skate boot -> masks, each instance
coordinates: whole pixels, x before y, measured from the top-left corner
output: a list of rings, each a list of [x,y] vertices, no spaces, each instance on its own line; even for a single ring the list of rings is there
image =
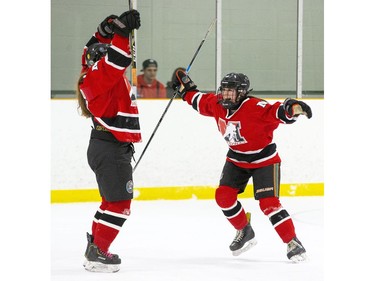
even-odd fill
[[[94,241],[94,239],[93,235],[92,235],[88,233],[86,233],[87,237],[87,242],[88,240],[86,251],[85,250],[85,255],[84,255],[87,259],[87,255],[89,250],[90,245],[92,245]],[[116,258],[119,258],[118,255],[114,254],[112,255]]]
[[[116,272],[120,270],[121,260],[118,255],[110,254],[112,253],[102,251],[93,243],[89,243],[86,255],[86,259],[83,265],[86,270],[93,272]]]
[[[87,255],[89,250],[89,246],[92,244],[94,239],[93,236],[88,233],[86,233],[87,237],[87,241],[88,241],[86,250],[84,255],[87,259]]]
[[[244,252],[248,250],[257,244],[257,242],[255,238],[255,234],[250,224],[250,217],[249,213],[247,214],[249,223],[242,229],[237,231],[236,235],[233,241],[229,247],[232,252],[233,256],[237,256]]]
[[[304,261],[308,260],[307,259],[306,251],[302,244],[297,237],[294,237],[287,245],[287,258],[296,263]]]

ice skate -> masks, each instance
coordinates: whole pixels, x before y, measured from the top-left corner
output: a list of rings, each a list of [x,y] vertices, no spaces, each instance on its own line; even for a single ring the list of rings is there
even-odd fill
[[[88,250],[89,252],[89,247],[93,242],[93,236],[88,233],[86,233],[87,237],[87,247],[84,255],[87,259]]]
[[[257,242],[255,238],[255,233],[250,224],[250,213],[247,213],[247,215],[249,223],[242,229],[237,231],[236,235],[233,241],[229,247],[232,252],[233,256],[237,256],[248,250],[257,244]]]
[[[297,237],[294,237],[287,245],[287,258],[296,263],[302,262],[307,260],[306,250],[305,249],[302,244]]]
[[[85,253],[84,257],[85,256],[87,259],[87,255],[89,250],[89,246],[93,244],[94,239],[93,235],[92,235],[88,233],[86,233],[87,237],[87,247]],[[118,258],[118,255],[114,254],[111,254],[116,258]]]
[[[88,248],[85,255],[86,259],[83,265],[86,270],[93,272],[106,272],[110,273],[119,271],[120,269],[121,260],[118,255],[115,255],[108,252],[104,252],[99,249],[94,243],[88,243]],[[88,238],[89,240],[89,233]]]

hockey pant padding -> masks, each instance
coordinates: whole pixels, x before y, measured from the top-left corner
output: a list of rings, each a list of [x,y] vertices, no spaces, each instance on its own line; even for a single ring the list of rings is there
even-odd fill
[[[228,221],[233,225],[235,229],[239,230],[244,228],[248,223],[246,215],[244,210],[241,204],[237,199],[238,189],[227,186],[219,186],[216,190],[215,194],[215,198],[216,202],[223,212]]]
[[[295,229],[292,219],[288,213],[283,207],[277,197],[270,197],[266,198],[259,199],[259,204],[260,208],[264,214],[268,216],[269,220],[284,243],[288,243],[296,236]]]
[[[131,200],[122,200],[120,201],[103,203],[99,209],[103,211],[98,220],[96,225],[95,232],[93,232],[94,239],[94,243],[103,251],[107,252],[111,244],[114,240],[119,232],[122,226],[127,219],[130,215],[130,210]],[[105,205],[105,209],[103,208]]]

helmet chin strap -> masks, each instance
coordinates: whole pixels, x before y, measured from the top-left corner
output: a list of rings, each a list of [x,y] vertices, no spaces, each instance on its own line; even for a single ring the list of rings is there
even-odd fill
[[[234,110],[237,109],[240,104],[241,103],[235,103],[229,100],[222,100],[218,102],[226,109]]]
[[[238,108],[242,103],[248,96],[247,95],[250,91],[245,92],[247,93],[241,93],[237,92],[236,101],[234,102],[229,99],[223,99],[218,102],[226,109],[233,110],[239,109]]]

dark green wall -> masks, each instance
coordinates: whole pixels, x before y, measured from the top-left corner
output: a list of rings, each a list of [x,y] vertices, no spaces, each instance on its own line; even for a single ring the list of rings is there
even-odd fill
[[[220,76],[233,71],[243,72],[249,76],[254,90],[268,92],[295,92],[296,88],[297,15],[297,0],[222,0],[222,72]],[[155,58],[159,64],[158,79],[164,83],[170,80],[173,70],[178,66],[188,66],[216,13],[216,1],[188,0],[184,1],[170,0],[137,0],[137,7],[141,14],[142,27],[137,31],[137,55],[138,73],[141,69],[142,61],[148,58]],[[95,30],[98,24],[109,14],[119,14],[128,9],[128,1],[70,0],[59,1],[51,0],[51,88],[53,95],[57,93],[71,93],[75,88],[75,83],[80,71],[82,48]],[[304,0],[303,59],[303,93],[322,93],[324,89],[324,27],[323,0]],[[216,38],[214,29],[209,35],[191,69],[190,76],[202,90],[215,90],[215,62]]]

